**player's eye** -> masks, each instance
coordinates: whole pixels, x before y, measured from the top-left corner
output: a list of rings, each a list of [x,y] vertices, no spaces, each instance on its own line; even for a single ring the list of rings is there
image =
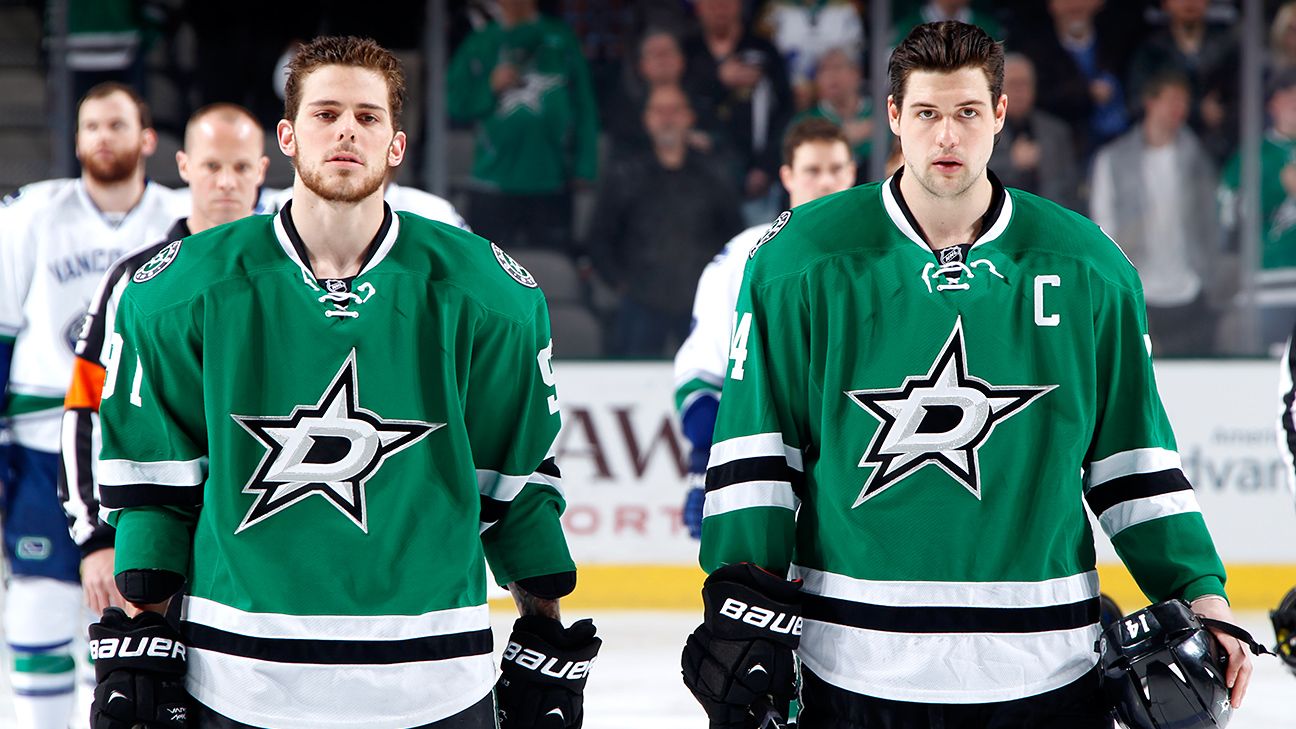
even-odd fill
[[[935,111],[928,109],[922,109],[917,112],[917,117],[920,119],[929,120],[935,118]]]
[[[244,163],[240,163],[236,165],[236,169],[238,173],[245,173],[251,169],[251,165]]]
[[[206,165],[206,169],[211,172],[218,172],[220,168],[219,164],[215,162],[208,162]]]
[[[960,114],[965,118],[975,118],[978,114],[977,110],[970,108],[965,108],[960,110]]]
[[[361,120],[366,123],[373,123],[378,121],[377,117],[371,114],[361,115]]]
[[[321,111],[316,113],[315,117],[326,121],[334,119],[336,115],[332,112],[328,111]]]

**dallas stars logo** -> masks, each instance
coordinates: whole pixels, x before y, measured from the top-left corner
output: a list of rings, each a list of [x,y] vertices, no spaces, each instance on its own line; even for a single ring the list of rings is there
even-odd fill
[[[926,375],[909,377],[896,389],[846,391],[846,395],[881,422],[858,466],[873,468],[852,508],[878,495],[923,466],[933,464],[945,471],[977,498],[981,498],[978,449],[986,443],[997,425],[1017,413],[1057,386],[992,386],[980,379],[969,375],[960,317],[949,338]]]
[[[236,532],[237,533],[311,496],[320,495],[367,533],[366,482],[380,469],[386,459],[446,424],[384,419],[360,406],[353,349],[315,406],[297,406],[285,417],[230,416],[267,449],[254,475],[243,488],[243,493],[258,495]]]

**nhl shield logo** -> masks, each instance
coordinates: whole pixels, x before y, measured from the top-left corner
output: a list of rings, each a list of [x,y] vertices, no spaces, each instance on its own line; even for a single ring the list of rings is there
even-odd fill
[[[346,281],[338,279],[327,279],[325,282],[325,286],[328,292],[333,293],[342,293],[347,291],[347,285]]]
[[[143,283],[155,277],[167,268],[177,257],[182,241],[177,240],[170,243],[136,271],[132,280],[137,283]]]
[[[517,282],[529,288],[537,288],[538,284],[532,275],[522,266],[492,241],[491,247],[497,261],[505,271]]]

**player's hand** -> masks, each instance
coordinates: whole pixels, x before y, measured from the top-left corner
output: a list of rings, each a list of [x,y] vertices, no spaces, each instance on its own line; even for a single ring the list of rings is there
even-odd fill
[[[1227,655],[1228,663],[1225,683],[1230,689],[1230,702],[1234,708],[1241,708],[1242,704],[1253,670],[1251,658],[1244,644],[1236,638],[1215,628],[1208,628]],[[1213,596],[1203,596],[1191,602],[1191,610],[1197,615],[1236,625],[1237,623],[1227,602],[1221,598]]]
[[[583,690],[591,667],[602,643],[591,619],[579,620],[566,630],[558,620],[538,615],[525,615],[516,621],[502,660],[501,674],[495,688],[500,729],[579,729],[583,722]]]
[[[693,539],[700,539],[701,535],[705,493],[705,473],[690,473],[688,477],[688,489],[682,513],[682,520]]]
[[[96,615],[100,615],[109,607],[114,606],[124,608],[128,605],[116,587],[114,575],[115,548],[106,548],[92,552],[81,559],[81,579],[87,607]]]
[[[184,687],[186,664],[185,647],[178,632],[158,613],[144,612],[131,619],[119,608],[108,608],[101,620],[89,627],[90,647],[97,680],[91,712],[91,729],[132,729],[138,726],[154,729],[164,727],[182,729],[188,725],[188,711],[191,701]]]
[[[505,90],[519,85],[520,79],[520,75],[516,67],[511,64],[505,63],[500,63],[493,70],[490,76],[490,85],[493,92],[497,94]]]
[[[703,587],[704,621],[689,637],[682,655],[683,681],[707,712],[712,729],[747,729],[755,724],[753,706],[769,706],[785,714],[794,692],[795,668],[793,654],[801,635],[800,583],[788,581],[748,563],[723,566],[708,577]]]

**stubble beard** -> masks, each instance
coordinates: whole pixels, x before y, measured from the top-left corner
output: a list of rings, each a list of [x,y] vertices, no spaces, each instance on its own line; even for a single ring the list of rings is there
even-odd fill
[[[325,201],[338,203],[353,204],[366,199],[382,187],[386,176],[386,170],[380,169],[370,173],[367,167],[361,176],[340,175],[330,180],[326,178],[320,167],[313,167],[298,163],[294,158],[294,164],[298,176],[306,188]]]
[[[103,160],[92,154],[86,156],[80,160],[85,175],[95,182],[106,185],[121,183],[131,178],[138,168],[143,150],[139,147],[119,154],[114,154],[110,160]]]
[[[915,174],[915,178],[928,194],[935,198],[946,200],[956,200],[968,194],[985,173],[985,168],[976,174],[967,174],[962,184],[955,189],[943,188],[938,184],[934,174],[925,170],[920,174]],[[969,168],[964,164],[965,174]]]

